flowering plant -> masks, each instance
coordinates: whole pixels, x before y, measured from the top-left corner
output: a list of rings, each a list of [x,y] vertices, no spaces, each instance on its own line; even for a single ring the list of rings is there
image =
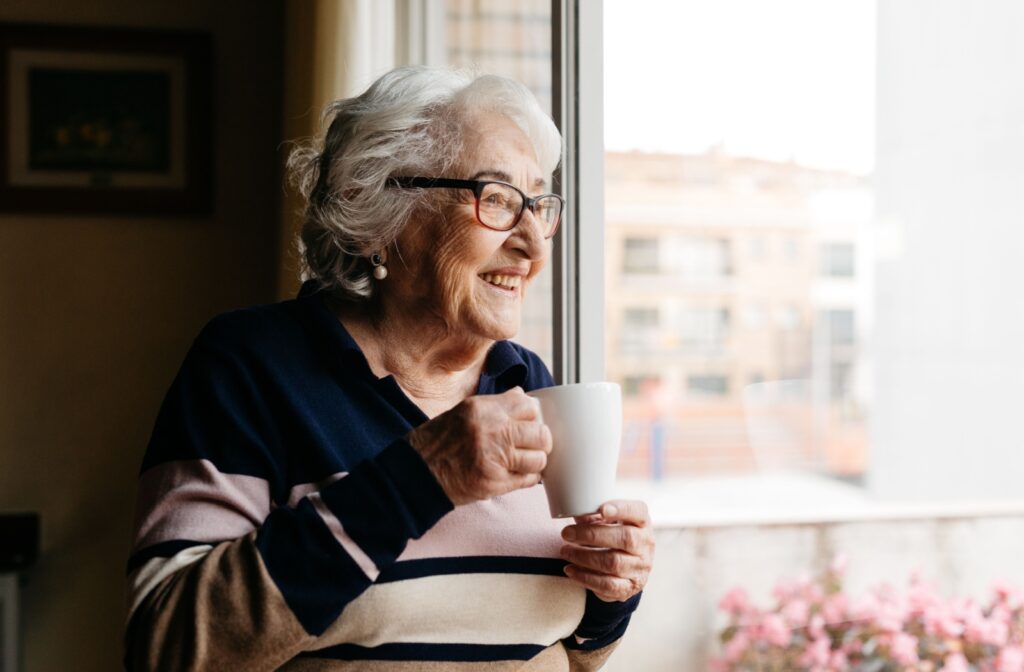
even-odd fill
[[[721,633],[722,652],[710,662],[713,672],[987,672],[1024,672],[1024,593],[1008,585],[998,582],[988,603],[980,604],[970,599],[944,600],[918,576],[911,577],[908,590],[902,594],[883,584],[854,601],[841,588],[846,561],[838,557],[819,578],[780,583],[774,590],[775,606],[767,610],[756,607],[742,588],[734,588],[725,594],[718,605],[728,616],[728,624]]]

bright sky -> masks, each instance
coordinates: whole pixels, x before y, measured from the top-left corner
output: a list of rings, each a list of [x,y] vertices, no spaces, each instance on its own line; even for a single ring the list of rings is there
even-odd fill
[[[728,153],[777,160],[793,159],[808,166],[870,172],[874,164],[875,38],[875,0],[604,0],[605,135],[607,149],[699,153],[720,142]]]

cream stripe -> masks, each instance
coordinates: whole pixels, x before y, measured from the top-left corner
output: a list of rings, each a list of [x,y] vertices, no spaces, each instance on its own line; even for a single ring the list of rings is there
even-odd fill
[[[317,648],[347,643],[370,647],[386,643],[403,643],[530,644],[549,645],[572,634],[582,618],[585,606],[585,590],[564,577],[512,574],[459,574],[434,576],[373,585],[346,607],[341,617],[317,640]]]
[[[149,560],[130,574],[127,581],[129,606],[128,620],[142,601],[152,589],[170,575],[185,567],[205,557],[214,547],[210,545],[188,547],[169,558],[156,557]]]
[[[330,510],[318,493],[311,493],[308,498],[317,512],[323,520],[334,537],[342,547],[357,564],[371,581],[375,581],[380,572],[373,561],[345,531],[340,521]]]

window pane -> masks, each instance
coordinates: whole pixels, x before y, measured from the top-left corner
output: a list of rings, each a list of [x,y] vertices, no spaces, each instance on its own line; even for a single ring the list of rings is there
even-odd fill
[[[445,0],[445,56],[450,65],[468,68],[481,74],[488,73],[506,76],[521,82],[531,89],[543,108],[550,114],[552,97],[551,86],[552,61],[551,56],[551,0],[528,0],[512,3],[495,0]],[[515,340],[533,350],[552,368],[553,362],[552,275],[550,263],[533,281],[523,307],[522,327]]]
[[[868,370],[863,332],[871,323],[870,279],[857,262],[872,215],[874,52],[873,3],[840,3],[857,28],[838,36],[836,22],[821,22],[823,33],[809,36],[803,16],[825,16],[810,2],[761,3],[739,0],[712,3],[690,0],[628,2],[608,0],[605,5],[606,243],[606,370],[625,386],[626,427],[622,474],[661,478],[756,472],[768,465],[795,468],[857,480],[865,477]],[[737,21],[735,17],[753,15],[758,22]]]

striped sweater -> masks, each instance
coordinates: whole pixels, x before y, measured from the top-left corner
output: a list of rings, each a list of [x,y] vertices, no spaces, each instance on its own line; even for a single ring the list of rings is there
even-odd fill
[[[128,565],[129,618],[126,633],[126,665],[129,670],[588,670],[600,668],[624,631],[638,599],[606,604],[565,577],[559,554],[563,522],[550,519],[541,486],[455,508],[404,435],[427,418],[390,377],[376,378],[354,340],[323,304],[322,296],[308,283],[296,300],[229,313],[212,320],[194,342],[160,410],[141,470],[134,545]],[[489,351],[477,394],[499,393],[518,385],[528,390],[553,384],[549,372],[533,353],[510,342],[498,342]]]

